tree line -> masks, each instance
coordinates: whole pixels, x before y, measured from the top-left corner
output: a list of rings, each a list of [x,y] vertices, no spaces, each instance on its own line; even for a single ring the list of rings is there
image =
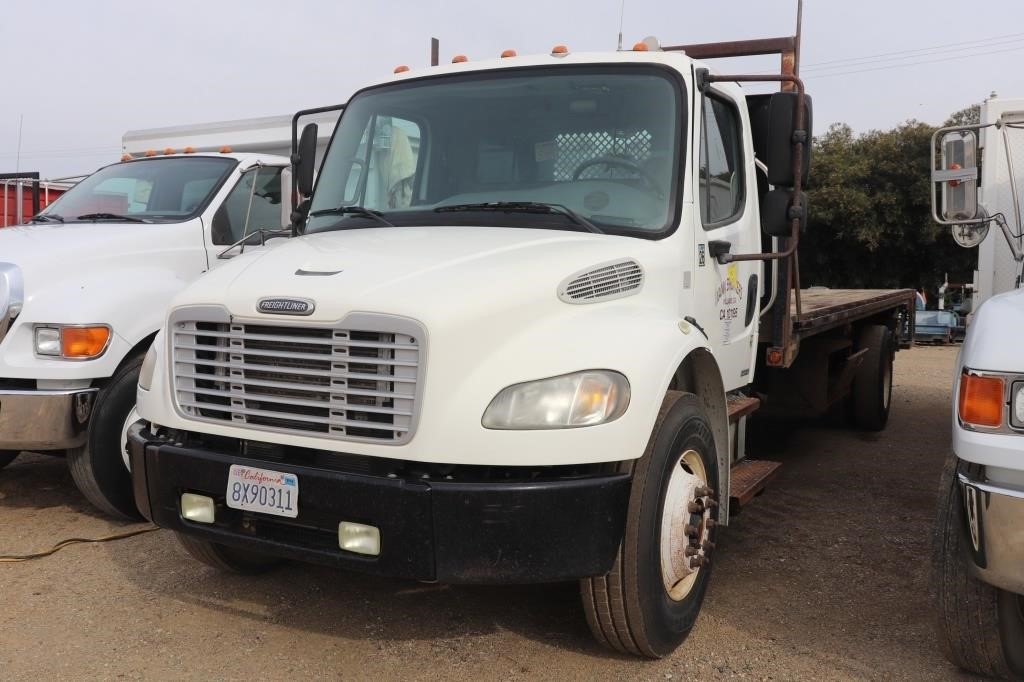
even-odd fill
[[[802,285],[850,288],[925,288],[932,300],[947,273],[951,282],[971,282],[977,261],[977,249],[964,249],[955,245],[948,227],[937,225],[931,217],[930,146],[935,127],[912,119],[888,131],[874,130],[858,135],[846,124],[833,124],[824,134],[814,138],[808,193],[809,215],[807,230],[801,239],[800,264]],[[977,123],[981,114],[977,105],[955,112],[944,125]]]

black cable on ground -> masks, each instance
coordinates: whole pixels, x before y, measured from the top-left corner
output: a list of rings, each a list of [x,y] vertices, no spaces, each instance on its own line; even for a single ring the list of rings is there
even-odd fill
[[[159,530],[159,527],[152,526],[145,528],[113,534],[96,538],[69,538],[58,543],[48,550],[22,555],[0,555],[0,563],[17,563],[47,557],[70,545],[84,543],[100,543],[124,539]]]

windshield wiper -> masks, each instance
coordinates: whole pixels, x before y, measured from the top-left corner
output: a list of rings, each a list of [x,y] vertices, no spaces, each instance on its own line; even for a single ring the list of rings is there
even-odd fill
[[[386,226],[391,227],[395,227],[395,225],[384,218],[381,212],[356,205],[348,205],[334,208],[317,210],[310,213],[310,217],[315,217],[329,215],[357,215],[373,219]],[[325,231],[339,227],[341,225],[335,225],[320,231]]]
[[[591,232],[598,234],[605,234],[603,230],[586,218],[560,203],[532,202],[498,202],[457,204],[442,206],[432,209],[436,212],[470,212],[477,211],[514,212],[561,215]]]
[[[28,222],[30,223],[35,222],[46,222],[53,221],[63,223],[64,219],[60,215],[54,214],[38,214],[31,217]]]
[[[77,216],[77,220],[91,220],[95,221],[100,220],[117,220],[129,222],[144,223],[148,222],[146,220],[132,216],[102,212],[90,213]]]

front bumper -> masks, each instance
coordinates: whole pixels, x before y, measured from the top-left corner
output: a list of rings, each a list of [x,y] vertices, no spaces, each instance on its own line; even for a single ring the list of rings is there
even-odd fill
[[[630,483],[628,474],[605,474],[571,478],[536,478],[518,481],[442,480],[410,476],[376,475],[331,467],[239,456],[220,451],[228,448],[193,447],[156,438],[139,422],[128,431],[135,500],[142,513],[158,525],[210,541],[284,557],[389,576],[450,583],[520,583],[556,581],[606,573],[611,568],[623,534]],[[299,480],[299,514],[293,519],[236,510],[225,506],[228,471],[233,463],[295,474]],[[338,525],[341,520],[369,524],[381,529],[381,555],[371,558],[338,549]],[[185,492],[207,495],[216,501],[216,522],[207,525],[182,519],[179,498]],[[329,462],[333,453],[323,453]]]
[[[1017,489],[976,480],[961,467],[958,477],[964,505],[968,552],[973,573],[981,580],[994,586],[1019,594],[1024,594],[1024,490]]]
[[[77,447],[84,444],[97,388],[67,390],[0,390],[0,450],[53,450]]]

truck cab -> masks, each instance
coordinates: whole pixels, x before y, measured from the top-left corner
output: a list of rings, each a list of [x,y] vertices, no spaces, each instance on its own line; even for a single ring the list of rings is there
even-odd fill
[[[250,250],[262,248],[257,230],[287,227],[291,208],[290,160],[286,157],[252,153],[152,153],[103,167],[77,184],[22,225],[0,230],[0,468],[26,450],[66,456],[78,488],[99,509],[119,518],[136,518],[125,446],[128,425],[135,421],[135,387],[143,357],[162,321],[165,305],[186,284],[239,252],[231,246],[252,235]]]
[[[281,557],[418,580],[479,583],[579,580],[584,610],[595,637],[609,648],[650,658],[667,655],[687,636],[707,590],[718,527],[774,468],[744,457],[744,418],[762,402],[755,376],[768,366],[778,387],[806,381],[823,408],[856,390],[866,428],[881,429],[887,417],[897,308],[912,303],[913,292],[848,292],[840,307],[827,291],[801,299],[792,267],[801,224],[810,103],[792,72],[774,77],[793,89],[761,99],[746,98],[736,80],[770,78],[718,76],[694,56],[715,53],[708,45],[661,49],[641,42],[631,51],[577,54],[560,45],[543,54],[407,69],[356,93],[346,105],[314,186],[309,165],[295,167],[300,193],[311,196],[296,239],[210,273],[175,297],[139,376],[138,409],[143,420],[128,430],[133,482],[140,510],[158,525],[174,530],[194,557],[224,570],[262,571]],[[792,54],[795,38],[767,41]]]
[[[995,102],[993,97],[983,106],[980,124],[939,129],[933,139],[932,178],[941,191],[933,193],[933,213],[937,222],[950,226],[957,243],[968,248],[980,247],[979,273],[972,288],[983,303],[975,309],[956,363],[952,395],[952,451],[948,456],[941,480],[933,548],[932,579],[940,642],[951,661],[972,672],[1008,679],[1024,679],[1024,363],[1018,340],[1024,329],[1024,292],[1020,289],[1024,252],[1021,247],[1020,190],[1014,174],[1024,170],[1020,144],[1024,141],[1024,100]]]

